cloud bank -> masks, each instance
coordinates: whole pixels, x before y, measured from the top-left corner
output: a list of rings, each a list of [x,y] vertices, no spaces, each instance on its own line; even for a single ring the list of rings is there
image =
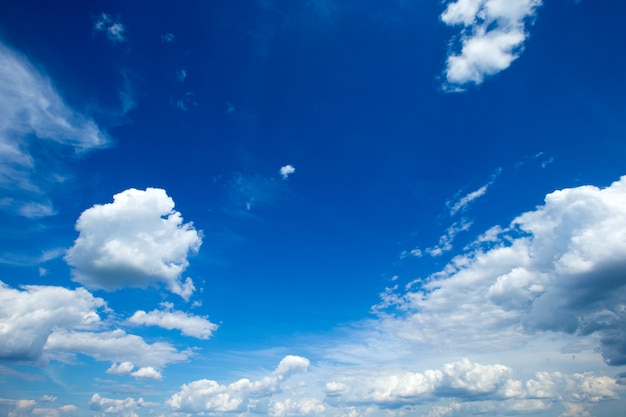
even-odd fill
[[[446,67],[444,72],[448,88],[454,90],[462,89],[469,84],[481,84],[485,78],[508,68],[514,60],[518,58],[523,48],[524,43],[528,36],[525,26],[528,21],[535,17],[537,8],[541,5],[541,0],[458,0],[450,3],[440,17],[447,26],[461,26],[460,43],[460,51],[455,53],[454,46],[447,59]]]
[[[79,235],[74,244],[66,253],[65,259],[73,268],[73,279],[89,288],[111,291],[126,287],[145,288],[150,285],[163,284],[171,292],[188,301],[195,289],[191,277],[182,282],[182,275],[188,265],[188,254],[197,252],[202,242],[201,235],[190,223],[184,223],[181,214],[174,210],[174,202],[163,189],[149,188],[145,190],[130,189],[115,195],[113,203],[93,206],[82,213],[75,225]]]

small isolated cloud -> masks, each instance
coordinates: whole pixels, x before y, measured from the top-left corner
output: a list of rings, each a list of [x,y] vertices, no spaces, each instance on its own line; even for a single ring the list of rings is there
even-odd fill
[[[122,43],[126,41],[126,31],[124,25],[117,19],[106,13],[102,13],[98,18],[94,26],[94,31],[105,33],[108,39],[114,42]]]
[[[134,313],[127,321],[132,324],[136,325],[155,326],[170,330],[176,329],[181,331],[183,335],[194,337],[200,339],[209,339],[218,327],[216,324],[212,323],[205,317],[197,316],[180,311],[173,311],[169,310],[155,310],[148,312],[140,310]]]
[[[69,265],[73,267],[72,273],[75,280],[90,288],[111,291],[127,287],[145,288],[153,284],[163,284],[170,291],[188,301],[195,288],[190,277],[183,282],[182,275],[188,265],[188,254],[197,252],[202,242],[201,234],[195,230],[192,223],[184,223],[181,214],[174,210],[174,202],[163,189],[149,188],[145,190],[130,189],[115,195],[113,203],[93,206],[82,213],[75,225],[79,235],[74,244],[67,252],[65,258]]]
[[[447,87],[453,90],[463,89],[467,84],[481,84],[487,76],[493,75],[509,67],[513,61],[519,57],[528,34],[525,29],[526,22],[534,17],[537,9],[541,4],[541,0],[458,0],[448,3],[447,7],[440,17],[443,22],[449,26],[461,26],[460,42],[461,46],[459,52],[451,51],[448,57],[445,72]]]
[[[176,38],[174,34],[169,32],[162,35],[161,34],[161,39],[163,43],[168,44],[174,43],[176,40]]]
[[[138,379],[143,379],[159,381],[163,379],[162,375],[159,371],[152,367],[143,367],[134,372],[130,375]]]
[[[215,381],[206,379],[199,380],[183,385],[180,391],[174,394],[165,403],[172,411],[184,413],[196,413],[203,412],[211,414],[218,413],[253,411],[255,406],[259,404],[258,399],[269,396],[280,391],[282,383],[292,375],[306,371],[310,364],[308,359],[302,357],[289,355],[284,358],[273,372],[259,380],[254,381],[244,378],[228,385],[222,385]]]
[[[188,75],[186,69],[181,69],[176,72],[176,78],[179,82],[183,82],[187,77]]]
[[[295,172],[295,167],[294,167],[291,165],[286,165],[282,167],[281,167],[279,172],[283,179],[287,179],[287,177]]]

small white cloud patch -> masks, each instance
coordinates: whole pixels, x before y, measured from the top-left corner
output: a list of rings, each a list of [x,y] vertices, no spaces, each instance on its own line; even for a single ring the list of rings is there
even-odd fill
[[[295,172],[295,167],[294,167],[291,165],[286,165],[280,168],[280,173],[283,179],[287,179],[287,177]]]
[[[116,42],[121,43],[126,41],[126,31],[124,25],[110,15],[103,12],[99,17],[94,26],[94,30],[100,32],[104,32],[109,40]]]
[[[443,22],[450,26],[462,26],[461,37],[461,49],[459,53],[450,52],[445,71],[445,77],[448,83],[447,87],[453,90],[462,90],[466,84],[481,84],[486,76],[493,75],[509,67],[514,60],[518,58],[528,34],[525,30],[525,22],[535,16],[536,9],[541,5],[541,0],[458,0],[450,3],[440,17]]]
[[[144,190],[130,189],[114,196],[113,203],[93,206],[82,213],[75,225],[79,235],[74,244],[66,253],[65,259],[72,268],[73,279],[90,288],[111,291],[126,287],[144,288],[154,284],[163,284],[171,292],[188,300],[196,288],[190,278],[182,279],[182,275],[188,265],[188,254],[197,252],[202,242],[200,233],[194,229],[192,223],[184,223],[181,214],[174,210],[174,202],[163,189],[148,188]]]

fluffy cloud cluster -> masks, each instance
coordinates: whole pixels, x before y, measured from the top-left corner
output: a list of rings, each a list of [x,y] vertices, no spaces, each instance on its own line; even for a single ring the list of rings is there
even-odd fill
[[[457,0],[449,3],[446,9],[441,16],[441,20],[449,26],[462,26],[460,53],[453,53],[448,57],[445,75],[448,84],[453,87],[461,87],[469,83],[481,84],[486,76],[495,74],[507,68],[518,56],[528,35],[525,30],[525,22],[535,16],[536,10],[541,4],[541,0]]]
[[[93,120],[78,113],[68,107],[47,77],[33,67],[29,61],[0,43],[0,111],[2,118],[0,125],[0,187],[4,189],[27,191],[33,198],[38,197],[41,201],[17,201],[12,197],[2,199],[2,206],[8,206],[25,217],[39,217],[55,214],[51,203],[41,195],[47,185],[63,181],[66,176],[32,154],[33,147],[40,148],[53,144],[60,145],[63,150],[80,153],[105,146],[109,141],[105,133],[100,130]]]
[[[139,409],[149,409],[159,405],[151,402],[144,401],[142,397],[137,400],[129,397],[122,399],[114,399],[103,397],[98,394],[94,394],[89,401],[89,407],[91,411],[102,412],[102,415],[114,415],[126,417],[134,417],[138,415],[134,412]]]
[[[305,358],[297,356],[286,356],[271,374],[257,381],[251,381],[247,379],[241,379],[228,385],[222,385],[212,380],[204,379],[184,384],[179,392],[174,394],[165,402],[175,412],[200,413],[241,413],[255,406],[259,398],[267,397],[280,391],[282,382],[293,374],[303,372],[309,367],[309,361]],[[275,405],[275,412],[278,413],[281,405]],[[284,403],[282,407],[290,408]]]
[[[71,404],[56,406],[53,405],[57,398],[45,395],[38,400],[28,399],[15,400],[0,398],[0,413],[9,417],[55,417],[72,416],[76,415],[77,407]]]
[[[345,404],[360,405],[376,405],[387,408],[397,408],[408,405],[434,401],[444,398],[453,398],[460,402],[508,401],[509,411],[524,404],[540,402],[543,408],[551,408],[552,403],[559,401],[594,402],[618,398],[621,388],[614,379],[595,375],[590,373],[567,375],[557,372],[541,372],[536,374],[536,379],[530,379],[524,382],[514,378],[512,369],[503,365],[483,365],[464,359],[457,362],[447,364],[440,370],[429,370],[419,373],[408,372],[397,374],[385,372],[362,372],[356,375],[346,376],[326,384],[326,393],[329,401],[335,405]]]
[[[82,329],[91,329],[97,327],[100,321],[98,310],[106,306],[104,300],[95,297],[83,288],[71,290],[60,287],[46,286],[25,286],[20,289],[11,288],[0,281],[0,360],[39,361],[42,357],[49,335],[57,328]]]
[[[457,257],[442,271],[412,283],[406,293],[398,295],[389,292],[383,295],[382,307],[395,304],[397,316],[383,318],[385,324],[407,340],[431,345],[440,344],[454,346],[461,340],[469,347],[479,350],[520,346],[531,334],[547,331],[579,336],[596,335],[599,339],[601,352],[608,365],[626,365],[626,264],[626,176],[604,189],[588,186],[556,191],[546,196],[545,204],[516,218],[508,228],[495,227],[478,240],[471,252]]]
[[[188,254],[197,252],[202,242],[200,233],[196,231],[191,223],[184,223],[181,214],[174,210],[174,202],[163,189],[149,188],[145,190],[130,189],[115,195],[113,203],[93,206],[82,213],[76,224],[79,235],[74,244],[67,252],[65,259],[73,268],[74,280],[90,288],[110,291],[126,287],[144,288],[153,284],[164,284],[168,290],[188,301],[195,288],[190,277],[183,282],[181,277],[188,265]]]
[[[165,304],[166,310],[155,310],[148,312],[141,310],[134,313],[127,321],[131,324],[137,325],[156,326],[170,330],[175,329],[180,330],[183,335],[194,337],[201,339],[208,339],[217,328],[216,324],[210,322],[207,318],[193,315],[180,311],[171,311],[172,304]]]

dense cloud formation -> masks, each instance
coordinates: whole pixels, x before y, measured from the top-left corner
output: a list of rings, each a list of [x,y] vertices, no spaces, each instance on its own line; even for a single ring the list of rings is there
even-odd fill
[[[518,56],[528,35],[525,30],[525,22],[534,16],[536,10],[541,4],[541,0],[459,0],[449,3],[446,9],[441,16],[441,20],[448,25],[463,27],[460,37],[461,45],[460,53],[452,53],[448,58],[445,73],[446,80],[451,87],[460,88],[468,83],[481,84],[486,76],[495,74],[507,68]]]
[[[626,176],[604,189],[588,186],[556,191],[546,196],[545,205],[519,216],[505,229],[495,227],[478,240],[470,253],[455,258],[445,269],[424,281],[416,280],[405,294],[385,293],[380,308],[394,304],[399,315],[385,318],[387,325],[408,340],[419,343],[453,345],[463,340],[466,347],[478,350],[520,346],[532,333],[550,331],[582,336],[594,334],[599,336],[601,353],[608,365],[626,364],[626,216]]]
[[[0,360],[39,361],[42,357],[49,335],[56,329],[62,328],[75,329],[95,329],[101,321],[97,311],[105,306],[104,300],[95,297],[83,288],[71,290],[60,287],[48,286],[25,286],[21,289],[10,288],[0,281]]]
[[[170,291],[188,301],[195,288],[190,277],[183,282],[181,277],[188,265],[187,254],[197,252],[202,242],[200,233],[194,229],[192,223],[184,223],[181,214],[174,210],[174,202],[163,189],[149,188],[145,190],[130,189],[115,195],[113,203],[98,205],[84,211],[76,223],[76,229],[80,234],[75,243],[67,252],[65,260],[73,267],[74,280],[90,288],[110,291],[126,287],[135,287],[144,288],[152,284],[162,283]]]
[[[286,356],[271,374],[257,381],[251,381],[247,379],[241,379],[228,385],[222,385],[213,380],[203,379],[183,385],[180,391],[169,398],[166,403],[173,411],[192,413],[230,413],[247,411],[249,407],[255,405],[258,398],[267,397],[280,391],[282,382],[293,374],[306,371],[309,366],[309,362],[306,358],[295,356]]]

